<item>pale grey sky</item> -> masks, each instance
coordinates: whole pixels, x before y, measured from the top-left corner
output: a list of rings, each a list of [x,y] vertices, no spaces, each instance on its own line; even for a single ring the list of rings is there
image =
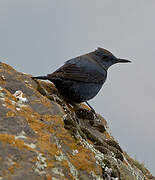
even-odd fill
[[[119,142],[122,147],[134,158],[142,162],[155,174],[155,145],[154,141],[155,133],[155,86],[154,81],[155,73],[154,69],[155,63],[155,23],[154,19],[155,15],[155,0],[116,0],[97,0],[93,1],[87,0],[29,0],[0,0],[0,60],[11,65],[19,71],[35,75],[43,75],[50,73],[63,64],[66,60],[91,51],[98,47],[102,47],[111,51],[117,56],[121,58],[126,58],[132,60],[133,64],[119,64],[115,65],[109,69],[107,81],[97,97],[90,101],[91,105],[96,109],[96,111],[102,114],[108,122],[113,135]]]

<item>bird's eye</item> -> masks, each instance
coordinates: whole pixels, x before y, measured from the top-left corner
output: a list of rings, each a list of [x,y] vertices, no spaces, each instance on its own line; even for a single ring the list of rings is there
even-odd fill
[[[108,61],[109,60],[108,56],[104,55],[103,57],[102,55],[102,59],[105,61]]]

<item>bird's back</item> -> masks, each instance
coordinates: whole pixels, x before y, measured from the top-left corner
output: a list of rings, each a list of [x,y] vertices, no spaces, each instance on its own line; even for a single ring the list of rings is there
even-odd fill
[[[93,98],[98,93],[106,79],[107,75],[107,74],[106,70],[101,67],[94,61],[93,60],[89,54],[85,54],[87,55],[80,56],[73,59],[69,60],[61,67],[53,73],[48,75],[48,80],[52,81],[56,86],[59,91],[67,100],[71,102],[78,103],[86,101]]]
[[[83,55],[69,60],[61,67],[53,73],[48,75],[49,78],[59,78],[66,79],[88,83],[95,83],[95,84],[99,83],[103,84],[105,82],[107,75],[107,71],[100,66],[91,56],[90,53],[89,54]]]

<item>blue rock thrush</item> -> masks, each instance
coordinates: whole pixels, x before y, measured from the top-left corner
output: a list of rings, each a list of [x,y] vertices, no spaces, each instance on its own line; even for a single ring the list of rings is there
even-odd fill
[[[91,108],[93,112],[95,112],[93,108],[89,105],[87,101],[93,98],[99,92],[107,77],[107,71],[110,66],[117,63],[127,63],[132,61],[130,61],[125,59],[121,59],[116,57],[110,52],[107,50],[102,48],[98,48],[98,49],[94,51],[87,54],[76,57],[65,62],[66,63],[54,72],[45,76],[31,77],[34,79],[39,79],[48,80],[54,83],[54,84],[60,93],[70,104],[74,104],[84,102]]]

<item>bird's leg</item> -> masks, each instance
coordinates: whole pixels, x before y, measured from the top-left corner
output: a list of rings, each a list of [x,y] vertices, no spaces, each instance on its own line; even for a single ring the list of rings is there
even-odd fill
[[[86,101],[85,102],[90,108],[93,113],[96,114],[95,110],[94,110],[90,104]]]
[[[96,118],[98,118],[96,113],[94,109],[95,108],[91,108],[93,107],[86,101],[84,102],[89,106],[91,110],[94,114]]]

